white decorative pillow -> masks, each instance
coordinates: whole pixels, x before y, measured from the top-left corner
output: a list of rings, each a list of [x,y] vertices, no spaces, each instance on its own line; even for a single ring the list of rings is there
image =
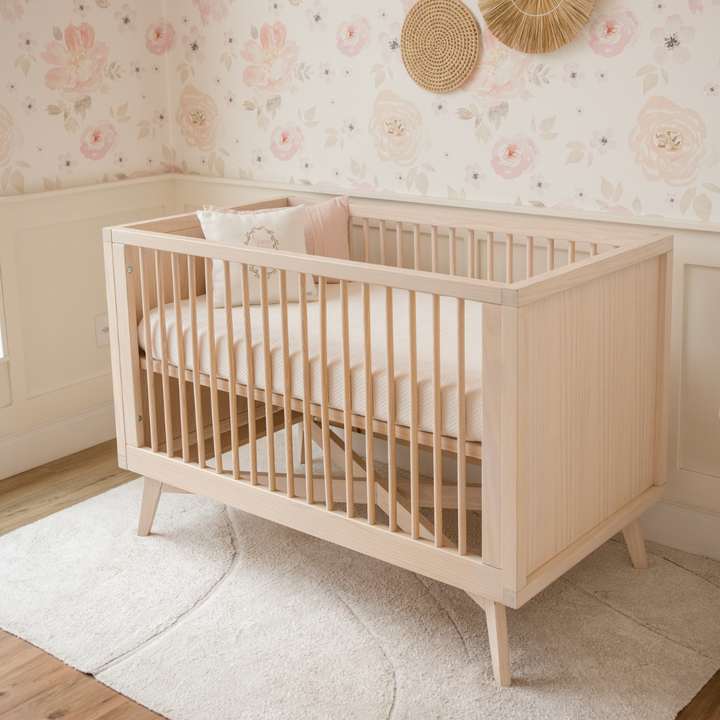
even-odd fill
[[[207,211],[197,212],[206,239],[225,244],[241,246],[272,248],[284,251],[306,254],[304,229],[305,217],[304,205],[268,212],[239,214],[241,215]],[[215,307],[225,307],[225,293],[223,260],[213,260],[213,301]],[[235,306],[243,305],[241,264],[230,262],[231,304]],[[248,270],[250,304],[261,304],[260,267],[249,265]],[[280,299],[279,271],[267,267],[268,303],[278,303]],[[286,272],[288,302],[299,302],[299,273]],[[312,275],[306,274],[306,295],[308,300],[317,300],[317,291]]]

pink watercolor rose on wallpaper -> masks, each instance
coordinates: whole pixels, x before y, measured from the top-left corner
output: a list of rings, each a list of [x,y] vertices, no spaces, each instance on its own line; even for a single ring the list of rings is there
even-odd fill
[[[417,160],[419,152],[430,146],[430,140],[427,132],[423,125],[422,115],[415,104],[410,101],[402,99],[389,90],[381,90],[374,103],[374,110],[369,125],[369,130],[374,142],[378,157],[385,162],[391,162],[399,166],[410,166]]]
[[[148,27],[145,36],[145,44],[147,49],[153,54],[160,55],[167,53],[173,48],[175,41],[175,32],[173,26],[162,18]]]
[[[218,108],[211,96],[205,94],[192,85],[186,85],[179,101],[179,106],[176,117],[181,133],[189,147],[196,147],[202,151],[212,150],[223,131],[223,128],[218,116]]]
[[[640,33],[642,26],[636,15],[629,9],[622,7],[617,7],[606,15],[600,15],[593,20],[589,27],[589,44],[594,53],[603,57],[613,57],[618,55],[628,46],[634,44]]]
[[[284,162],[290,160],[300,152],[304,146],[305,140],[301,127],[294,123],[287,123],[286,125],[277,127],[272,131],[270,141],[270,151],[275,157]]]
[[[461,87],[464,91],[473,93],[485,104],[489,103],[494,104],[492,100],[505,100],[517,97],[524,90],[526,74],[533,62],[533,56],[510,49],[498,41],[485,26],[483,33],[483,41],[484,49],[480,60],[476,65],[472,73]]]
[[[341,54],[350,57],[356,57],[368,43],[371,29],[368,20],[359,15],[355,15],[348,21],[343,22],[340,26],[337,33],[337,47]]]
[[[702,167],[714,165],[718,161],[717,150],[707,139],[707,127],[698,113],[690,108],[682,108],[663,96],[654,96],[649,99],[638,115],[638,124],[630,135],[629,148],[635,152],[635,162],[640,165],[646,179],[654,181],[661,180],[671,187],[687,186],[695,182]]]
[[[80,137],[80,152],[87,158],[94,161],[102,159],[111,150],[115,147],[118,137],[117,132],[111,123],[101,123],[94,126],[90,126],[84,130]]]
[[[23,138],[10,113],[4,106],[0,105],[0,167],[4,166],[10,161],[13,151],[18,148],[23,144]]]
[[[45,85],[52,90],[58,90],[65,99],[72,102],[82,99],[86,95],[100,88],[103,80],[102,72],[107,62],[109,50],[105,42],[95,42],[95,30],[87,23],[83,23],[79,26],[68,24],[64,34],[65,46],[56,40],[48,44],[40,55],[46,62],[58,66],[46,72]]]
[[[193,4],[200,11],[201,20],[203,25],[208,25],[211,17],[218,22],[222,22],[228,18],[229,12],[228,4],[233,4],[234,0],[192,0]]]
[[[285,27],[280,21],[271,25],[266,23],[262,27],[259,35],[260,43],[251,40],[245,43],[240,53],[241,57],[251,63],[243,72],[243,80],[247,86],[255,88],[258,93],[266,97],[271,97],[288,89],[292,82],[292,71],[297,61],[298,53],[298,47],[295,42],[287,40],[287,32]]]
[[[21,19],[24,15],[24,9],[18,0],[0,0],[0,15],[5,20],[11,22]]]
[[[540,154],[533,139],[519,132],[511,138],[501,138],[495,145],[492,152],[491,166],[497,174],[506,179],[514,179],[527,172],[531,171],[536,167]]]

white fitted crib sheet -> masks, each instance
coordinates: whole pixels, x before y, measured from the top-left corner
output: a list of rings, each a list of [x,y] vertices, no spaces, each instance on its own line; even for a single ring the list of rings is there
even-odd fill
[[[442,435],[457,437],[457,300],[443,297],[440,301],[440,327]],[[480,442],[482,430],[481,391],[481,303],[465,301],[465,354],[466,440]],[[433,432],[432,349],[432,296],[416,292],[418,426],[421,431]],[[393,294],[393,321],[396,423],[410,427],[411,395],[409,379],[409,354],[408,291],[394,289]],[[373,415],[376,420],[388,421],[387,396],[386,317],[385,288],[371,285],[370,297],[373,392]],[[329,407],[343,410],[343,385],[341,304],[339,284],[328,284],[327,289],[327,363]],[[365,415],[364,354],[362,288],[361,283],[349,283],[349,317],[352,412]],[[297,303],[288,305],[288,322],[292,397],[301,399],[303,390],[300,311]],[[308,332],[311,402],[321,403],[319,302],[308,302]],[[282,357],[281,305],[270,305],[268,309],[270,332],[272,391],[281,394],[285,392]],[[252,333],[255,388],[266,390],[261,307],[254,304],[250,309]],[[244,385],[247,381],[244,332],[244,308],[232,307],[236,381]],[[228,379],[228,350],[225,308],[214,311],[218,378]],[[206,297],[197,298],[199,371],[204,374],[210,374]],[[168,337],[168,362],[178,366],[178,348],[174,304],[165,305],[166,330]],[[181,303],[185,363],[187,368],[194,369],[190,324],[189,300]],[[161,359],[161,339],[159,313],[157,307],[150,312],[152,356]],[[143,318],[138,329],[139,346],[147,352]]]

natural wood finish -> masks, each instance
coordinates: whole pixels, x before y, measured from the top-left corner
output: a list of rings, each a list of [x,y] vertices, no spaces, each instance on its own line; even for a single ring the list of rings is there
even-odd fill
[[[354,517],[354,490],[352,481],[353,471],[352,448],[352,424],[351,415],[352,401],[350,367],[349,332],[348,301],[348,281],[341,281],[342,347],[343,377],[343,405],[342,422],[346,444],[345,445],[344,464],[347,486],[346,496],[347,500],[347,517]]]
[[[320,362],[321,384],[321,418],[322,428],[321,432],[323,439],[324,447],[329,446],[330,438],[329,411],[327,365],[327,291],[326,278],[322,277],[319,281],[320,288],[319,292],[320,312]],[[323,454],[323,464],[325,483],[325,498],[327,509],[333,511],[333,488],[331,466],[331,460],[328,452]]]
[[[159,300],[164,297],[164,272],[159,251],[155,250],[155,257],[156,283],[157,288],[159,329],[161,337],[161,348],[162,392],[164,415],[164,422],[166,449],[167,453],[171,458],[174,454],[173,418],[171,406],[168,361],[167,330],[166,331],[165,304]]]
[[[677,715],[677,720],[720,720],[720,670],[713,677],[684,709]]]
[[[435,545],[441,548],[443,535],[442,505],[442,461],[441,438],[442,418],[441,395],[441,387],[440,383],[441,373],[440,334],[440,296],[433,296],[432,300],[433,344],[432,352],[433,362],[432,380],[433,390],[433,466]]]
[[[185,367],[185,356],[181,306],[180,267],[180,260],[177,253],[171,253],[172,271],[172,288],[176,328],[176,337],[178,349],[178,366]],[[181,426],[181,439],[182,457],[186,463],[189,459],[189,451],[188,432],[189,434],[186,382],[184,375],[180,374],[178,378],[179,398]]]
[[[292,414],[291,397],[289,390],[291,386],[291,371],[289,353],[288,316],[287,309],[287,278],[285,270],[279,271],[280,283],[281,329],[281,340],[283,363],[283,403],[285,430],[285,442],[286,470],[288,478],[286,491],[289,497],[294,497],[294,466],[291,418]]]
[[[212,276],[212,260],[207,259],[205,263],[205,277],[207,292],[206,296],[207,306],[207,317],[209,344],[209,352],[210,372],[208,382],[210,388],[211,402],[211,411],[213,434],[213,442],[216,471],[219,475],[223,472],[221,442],[218,388],[216,351],[216,337],[214,329],[214,292]]]
[[[236,378],[236,367],[234,333],[232,312],[230,263],[224,260],[223,265],[224,295],[226,328],[228,371],[229,377]],[[236,393],[230,392],[228,396],[230,412],[231,458],[233,476],[236,480],[239,476],[239,460],[238,451],[239,447],[238,426],[237,397]],[[249,426],[254,427],[254,417],[249,414]],[[252,461],[252,453],[255,448],[251,448],[251,463]],[[254,412],[254,404],[250,403],[253,407]]]
[[[191,339],[192,343],[193,373],[192,377],[193,399],[195,414],[195,422],[196,434],[204,427],[204,421],[202,403],[202,388],[199,369],[200,362],[198,342],[198,334],[196,292],[197,280],[196,273],[197,269],[194,258],[188,257],[188,277]],[[199,443],[198,448],[198,460],[200,467],[206,467],[206,456],[204,443]]]
[[[363,360],[365,407],[365,417],[373,417],[373,392],[372,369],[371,328],[370,297],[370,287],[367,283],[362,285],[364,356]],[[367,484],[367,518],[370,525],[375,524],[375,478],[374,455],[374,439],[372,433],[366,433],[365,441]]]
[[[410,427],[410,439],[411,455],[410,459],[411,491],[412,539],[419,539],[419,517],[418,494],[419,472],[418,447],[418,412],[417,383],[417,338],[416,315],[416,295],[412,291],[409,296],[409,366],[411,416]]]
[[[137,534],[140,536],[146,536],[150,534],[151,528],[154,520],[162,490],[163,484],[146,476],[143,481],[143,488]]]
[[[467,275],[468,279],[473,279],[475,275],[475,239],[474,230],[469,229],[467,235]]]
[[[648,569],[648,563],[646,550],[641,527],[639,519],[636,519],[623,529],[623,533],[634,569]]]
[[[494,232],[487,232],[487,280],[492,281],[494,280]]]
[[[465,366],[466,361],[465,344],[466,327],[465,322],[465,300],[457,299],[457,374],[458,408],[458,446],[461,447],[465,444],[466,426]],[[464,453],[457,453],[457,475],[458,539],[458,552],[463,555],[467,553],[467,492],[466,481],[467,459]],[[485,554],[483,539],[483,555]]]
[[[241,268],[245,349],[247,378],[248,417],[250,461],[252,484],[257,484],[257,439],[255,429],[255,404],[252,400],[254,396],[254,359],[253,350],[252,327],[250,312],[249,284],[248,265],[244,263]],[[237,393],[230,392],[230,397],[235,397]],[[236,375],[231,373],[230,377],[234,379]],[[226,280],[226,288],[229,284],[229,280]],[[228,334],[228,343],[232,336]],[[230,304],[226,300],[226,307]],[[232,322],[230,318],[228,322]]]
[[[395,395],[395,377],[393,323],[393,289],[388,287],[386,291],[386,364],[388,432],[387,436],[388,448],[388,487],[390,507],[389,514],[389,526],[392,532],[397,529],[397,515],[396,454]]]
[[[667,473],[669,399],[671,336],[673,252],[659,256],[658,295],[657,367],[656,402],[654,451],[655,455],[654,479],[655,485],[665,485]]]
[[[262,329],[263,355],[263,362],[266,387],[272,389],[273,385],[270,344],[270,336],[268,303],[267,268],[260,268]],[[275,491],[275,455],[274,434],[270,432],[267,436],[266,454],[269,478],[269,487],[271,491]],[[268,391],[265,395],[265,417],[273,416],[272,393]]]
[[[146,372],[149,420],[151,443],[152,450],[157,451],[158,447],[157,415],[154,379],[155,373]],[[141,297],[143,316],[148,318],[150,310],[150,306],[149,273],[150,273],[149,260],[150,251],[144,248],[140,250]],[[144,338],[146,347],[152,347],[151,332],[150,323],[144,323]]]
[[[506,613],[505,606],[500,603],[486,600],[485,607],[494,677],[497,683],[504,687],[511,686],[511,680]]]
[[[511,284],[514,282],[514,239],[512,234],[508,234],[506,242],[506,283]]]

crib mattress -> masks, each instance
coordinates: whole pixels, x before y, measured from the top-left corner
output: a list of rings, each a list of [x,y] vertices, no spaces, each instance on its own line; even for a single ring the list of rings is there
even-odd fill
[[[458,420],[457,359],[457,301],[452,298],[440,298],[440,327],[442,435],[457,437]],[[482,304],[466,301],[465,306],[465,353],[466,440],[480,442],[482,429],[481,392]],[[432,296],[416,292],[418,425],[420,431],[433,432],[432,347]],[[411,391],[409,379],[409,292],[395,289],[393,293],[393,317],[396,423],[409,427],[411,414]],[[387,392],[386,317],[385,288],[371,285],[370,297],[373,394],[373,415],[376,420],[388,421]],[[343,410],[343,376],[340,284],[328,284],[327,289],[327,364],[329,407]],[[365,414],[364,354],[362,288],[361,283],[349,283],[349,318],[352,413]],[[307,304],[311,403],[321,403],[319,301]],[[300,311],[298,304],[288,304],[289,351],[291,371],[291,395],[301,399],[303,390]],[[285,393],[281,341],[281,305],[270,305],[268,309],[270,334],[272,392]],[[252,334],[255,388],[266,390],[266,378],[262,340],[262,317],[260,305],[253,305],[250,310]],[[247,384],[243,307],[232,307],[236,382]],[[228,379],[229,371],[225,308],[214,310],[217,374],[219,378]],[[210,371],[206,297],[201,295],[197,300],[199,370],[206,375]],[[178,350],[174,304],[165,305],[165,317],[168,340],[168,360],[171,365],[178,366]],[[194,370],[189,301],[181,302],[185,366]],[[161,359],[159,311],[156,307],[149,314],[153,358]],[[144,318],[138,328],[139,345],[146,353]]]

